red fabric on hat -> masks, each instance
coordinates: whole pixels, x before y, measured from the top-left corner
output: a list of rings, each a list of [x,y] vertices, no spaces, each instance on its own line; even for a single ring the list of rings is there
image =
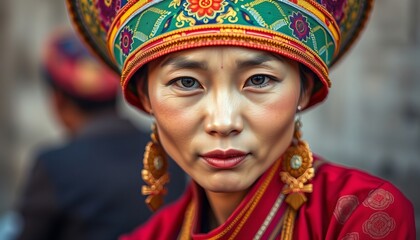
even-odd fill
[[[43,66],[53,82],[56,85],[72,96],[83,99],[93,101],[105,101],[113,99],[117,97],[119,86],[119,76],[104,65],[100,63],[93,58],[72,32],[64,31],[59,31],[46,43],[43,61]]]

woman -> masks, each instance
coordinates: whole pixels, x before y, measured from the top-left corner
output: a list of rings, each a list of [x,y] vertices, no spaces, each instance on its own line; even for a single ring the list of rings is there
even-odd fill
[[[154,116],[156,125],[151,141],[146,150],[142,175],[148,186],[143,187],[143,193],[149,195],[147,202],[155,211],[161,203],[167,180],[165,154],[169,154],[192,179],[191,185],[178,202],[159,211],[150,221],[122,239],[375,239],[415,239],[413,210],[410,202],[390,183],[362,172],[333,165],[312,154],[307,143],[301,139],[300,121],[295,121],[298,113],[313,106],[326,98],[330,84],[328,70],[352,44],[365,24],[373,3],[369,0],[355,1],[300,0],[286,1],[260,0],[208,1],[186,0],[162,1],[97,1],[93,3],[81,1],[68,1],[72,18],[84,38],[101,58],[116,70],[122,73],[122,85],[126,99],[136,107]]]

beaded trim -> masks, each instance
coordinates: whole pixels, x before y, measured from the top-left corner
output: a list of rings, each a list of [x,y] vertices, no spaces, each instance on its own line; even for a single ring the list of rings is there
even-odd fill
[[[254,237],[253,239],[256,240],[260,240],[263,235],[272,221],[276,213],[277,213],[281,206],[285,197],[285,195],[281,193],[280,193],[270,212],[267,216],[264,222],[261,226],[257,233]]]
[[[302,63],[311,63],[307,66],[319,77],[319,80],[329,87],[331,83],[328,77],[328,68],[318,56],[309,49],[290,38],[286,36],[273,36],[273,38],[263,38],[251,35],[249,30],[240,32],[236,29],[223,28],[219,30],[218,34],[209,35],[199,34],[188,36],[181,32],[177,33],[172,36],[165,36],[171,41],[166,41],[162,38],[144,45],[128,56],[122,72],[121,82],[128,101],[132,104],[142,108],[138,98],[128,89],[128,84],[134,73],[146,63],[158,58],[169,53],[191,48],[207,46],[237,46],[248,47],[256,49],[274,52],[285,56]],[[318,102],[311,102],[312,105]]]
[[[122,79],[130,72],[132,67],[138,63],[138,58],[150,58],[154,59],[157,57],[151,57],[157,52],[159,53],[173,47],[185,45],[185,43],[196,43],[200,41],[206,42],[206,46],[231,45],[239,44],[244,41],[244,46],[254,47],[258,48],[257,44],[263,45],[267,44],[267,48],[273,47],[271,46],[286,48],[294,52],[298,55],[307,55],[307,60],[321,70],[325,77],[328,78],[328,68],[319,56],[313,50],[290,37],[283,34],[274,33],[270,31],[253,27],[237,26],[211,25],[213,26],[203,26],[179,30],[157,37],[152,41],[145,43],[128,56],[125,64],[123,68]],[[213,43],[211,41],[223,40],[223,45],[217,42]],[[198,47],[203,45],[197,45],[193,47]],[[191,47],[188,44],[187,48]],[[161,56],[165,54],[158,54]],[[328,80],[329,86],[331,84]],[[249,42],[251,44],[245,44]]]
[[[324,31],[324,35],[320,35],[310,34],[312,40],[310,42],[316,45],[319,40],[325,41],[321,48],[327,49],[319,51],[322,53],[314,53],[316,49],[312,50],[314,55],[324,55],[323,60],[327,66],[338,52],[340,37],[340,32],[338,26],[330,15],[317,4],[310,2],[311,5],[303,1],[298,1],[298,4],[283,0],[276,1],[266,1],[278,4],[281,12],[281,6],[287,6],[291,9],[301,12],[312,19],[315,23],[310,28]],[[115,18],[109,31],[107,40],[108,46],[108,51],[114,62],[118,65],[125,65],[129,58],[121,59],[125,57],[120,54],[116,54],[115,47],[119,48],[119,44],[117,44],[121,37],[122,32],[128,25],[131,21],[135,21],[135,27],[131,29],[136,33],[144,34],[139,29],[139,25],[147,9],[154,9],[159,10],[158,6],[152,7],[163,1],[140,1],[133,4],[126,5]],[[188,26],[182,26],[177,29],[168,30],[168,33],[158,34],[157,35],[150,33],[153,40],[164,37],[166,35],[173,35],[178,32],[183,32],[198,29],[204,29],[200,27],[210,27],[207,25],[195,25],[195,24]],[[273,30],[266,28],[253,26],[249,24],[242,23],[233,25],[235,27],[240,27],[243,29],[259,29],[258,31],[269,33],[271,35],[286,35],[279,31]],[[171,11],[176,9],[166,9],[167,16],[178,16]],[[303,46],[307,49],[311,48],[305,44],[306,41],[300,41],[299,45]],[[137,48],[142,48],[144,44],[148,44],[148,39],[139,46],[135,46],[133,50]],[[259,1],[255,2],[249,1],[250,7],[255,8],[253,4],[257,5]],[[328,53],[330,45],[333,45],[333,50],[331,54]],[[240,8],[242,5],[234,3],[234,6]],[[228,24],[222,24],[227,27],[230,27],[232,23]],[[235,14],[239,14],[241,10],[235,10]],[[283,17],[286,17],[286,13],[282,11]],[[167,18],[161,14],[162,20]]]

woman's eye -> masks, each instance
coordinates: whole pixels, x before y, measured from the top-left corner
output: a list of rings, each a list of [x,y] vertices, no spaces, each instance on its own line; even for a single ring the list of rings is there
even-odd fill
[[[170,84],[171,84],[183,90],[192,90],[201,88],[201,84],[196,80],[194,78],[186,77],[180,77],[182,78],[178,78],[171,81]]]
[[[266,75],[252,75],[246,82],[245,87],[254,87],[261,88],[266,86],[270,84],[270,80],[271,82],[273,79],[273,78]]]

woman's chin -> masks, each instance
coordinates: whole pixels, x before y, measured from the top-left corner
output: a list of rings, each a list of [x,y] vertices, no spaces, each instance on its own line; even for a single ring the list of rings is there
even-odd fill
[[[234,192],[243,191],[249,188],[252,183],[250,180],[242,177],[236,176],[212,176],[206,179],[200,179],[196,182],[206,190],[214,192],[224,192],[222,193]]]

